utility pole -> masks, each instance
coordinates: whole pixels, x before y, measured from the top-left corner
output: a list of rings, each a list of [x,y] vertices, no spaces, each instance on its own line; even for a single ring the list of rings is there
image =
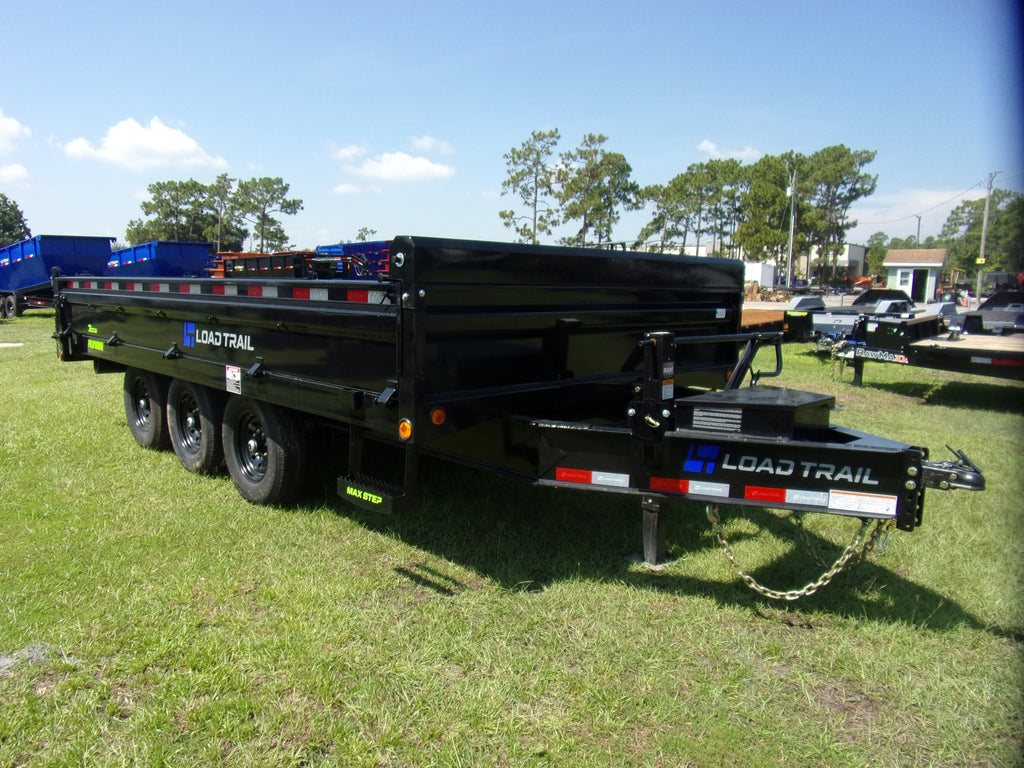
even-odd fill
[[[1003,171],[996,171],[989,174],[988,178],[987,193],[983,219],[983,224],[979,257],[977,262],[979,266],[978,274],[977,293],[978,299],[980,304],[982,293],[988,223],[989,219],[990,202],[994,179],[996,175]]]
[[[788,246],[787,272],[786,289],[792,289],[792,261],[795,224],[796,188],[796,169],[794,168],[791,173],[790,182],[788,193],[791,203],[791,216]]]

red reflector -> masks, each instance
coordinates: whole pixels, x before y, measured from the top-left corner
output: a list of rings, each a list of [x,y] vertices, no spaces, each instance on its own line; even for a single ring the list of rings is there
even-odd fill
[[[556,469],[556,480],[562,482],[569,482],[590,484],[592,481],[592,471],[564,468],[560,467]]]
[[[212,287],[212,293],[215,295],[225,295],[225,286],[222,284],[214,284]]]
[[[992,365],[1005,366],[1020,366],[1024,365],[1024,361],[1020,360],[1004,359],[992,358]]]
[[[110,282],[104,282],[103,284],[103,288],[107,290],[111,290],[113,288],[113,284]]]
[[[369,290],[347,290],[347,301],[351,302],[368,303],[368,298]]]
[[[688,493],[688,481],[679,479],[652,477],[650,483],[650,489],[656,491],[662,491],[680,493]]]
[[[249,286],[247,290],[247,295],[251,297],[262,297],[262,287],[258,286]]]
[[[298,287],[293,289],[292,294],[293,299],[310,299],[310,288]]]
[[[785,489],[751,486],[746,486],[744,492],[744,498],[748,500],[762,501],[780,503],[785,503],[787,494]]]

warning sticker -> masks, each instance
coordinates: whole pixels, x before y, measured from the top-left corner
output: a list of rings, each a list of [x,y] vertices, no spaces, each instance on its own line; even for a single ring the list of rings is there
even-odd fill
[[[227,392],[235,394],[242,394],[242,389],[241,382],[242,376],[240,367],[232,366],[225,366],[225,387]]]
[[[879,517],[896,517],[898,497],[885,495],[849,492],[832,490],[829,495],[829,507],[833,509],[859,513],[870,516]]]

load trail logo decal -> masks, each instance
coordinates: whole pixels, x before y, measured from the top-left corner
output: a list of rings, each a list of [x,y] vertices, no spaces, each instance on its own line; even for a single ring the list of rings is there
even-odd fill
[[[708,474],[713,474],[717,471],[734,471],[783,477],[790,477],[873,486],[879,485],[879,481],[871,477],[871,468],[852,465],[839,465],[831,463],[768,457],[745,454],[722,453],[720,446],[693,444],[689,449],[683,468],[685,472]]]
[[[250,335],[234,332],[209,329],[198,326],[193,322],[184,322],[183,327],[183,345],[187,348],[193,348],[198,344],[236,350],[255,351]]]

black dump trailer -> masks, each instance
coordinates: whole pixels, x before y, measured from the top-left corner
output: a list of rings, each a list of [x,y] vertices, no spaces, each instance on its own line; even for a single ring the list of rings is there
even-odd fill
[[[883,521],[910,532],[922,521],[925,487],[982,489],[983,476],[962,454],[957,461],[929,462],[927,449],[828,424],[834,397],[755,384],[781,369],[780,334],[741,333],[743,265],[727,260],[401,236],[383,244],[373,270],[333,269],[316,279],[270,278],[254,273],[219,279],[54,277],[58,354],[63,361],[92,360],[97,372],[123,372],[127,421],[138,443],[150,448],[170,444],[187,470],[212,472],[224,463],[242,496],[255,503],[284,503],[301,489],[305,471],[321,460],[306,444],[311,425],[332,430],[347,440],[347,463],[337,479],[338,495],[354,504],[386,512],[414,502],[419,457],[438,457],[541,485],[636,495],[642,499],[644,559],[653,564],[665,555],[663,502],[674,499],[836,514]],[[776,369],[760,376],[749,369],[755,349],[774,344]]]

